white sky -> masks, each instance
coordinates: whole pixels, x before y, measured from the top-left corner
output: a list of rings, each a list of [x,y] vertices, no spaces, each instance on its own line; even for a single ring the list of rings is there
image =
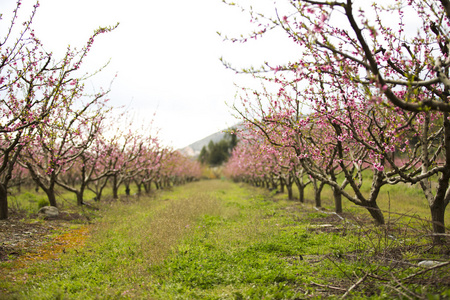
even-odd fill
[[[156,110],[155,127],[160,128],[160,137],[167,145],[180,148],[239,122],[231,114],[226,102],[232,103],[236,89],[234,83],[242,84],[248,77],[226,69],[218,59],[222,56],[237,66],[246,67],[252,65],[258,66],[271,56],[278,56],[283,51],[277,41],[272,39],[250,44],[236,44],[225,42],[217,35],[217,31],[230,35],[248,32],[249,18],[247,14],[223,4],[221,0],[173,0],[169,1],[115,0],[41,0],[34,24],[35,31],[47,50],[56,53],[63,53],[68,44],[81,48],[96,28],[121,23],[115,31],[98,37],[88,58],[83,66],[86,71],[95,71],[111,58],[111,63],[104,71],[89,82],[94,87],[107,86],[117,73],[109,98],[113,106],[123,105],[136,112],[139,119],[151,118]],[[1,0],[0,12],[4,14],[1,28],[5,28],[16,0]],[[20,14],[25,19],[35,0],[24,0]],[[269,8],[273,7],[273,0],[254,0],[259,3],[266,2]],[[287,41],[285,48],[291,47],[295,51],[295,45]],[[280,61],[286,61],[282,56]]]

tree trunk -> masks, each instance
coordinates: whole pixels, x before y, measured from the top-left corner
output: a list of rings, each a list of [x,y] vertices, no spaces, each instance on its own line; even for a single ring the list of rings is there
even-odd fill
[[[118,190],[117,186],[113,186],[112,189],[113,187],[113,199],[117,199],[119,198],[118,195]]]
[[[171,182],[169,177],[167,175],[164,179],[164,187],[166,188],[170,188],[171,186]]]
[[[75,193],[77,198],[77,205],[80,206],[83,204],[83,193],[80,191],[79,191]]]
[[[442,207],[442,205],[436,205],[436,201],[434,205],[430,206],[432,223],[433,233],[433,235],[432,240],[434,244],[443,244],[445,241],[445,237],[444,239],[443,234],[445,234],[445,207]]]
[[[20,172],[18,176],[18,180],[17,189],[18,193],[21,193],[22,189],[21,190],[22,182],[22,173]]]
[[[364,206],[369,212],[375,221],[377,225],[384,225],[385,223],[384,216],[382,212],[379,208],[376,202],[367,202]]]
[[[275,190],[277,190],[278,186],[275,180],[272,178],[271,181],[272,185],[272,189]]]
[[[109,179],[107,176],[105,180],[100,186],[96,193],[97,201],[100,201],[102,197],[102,193],[107,184],[109,180]]]
[[[282,177],[279,178],[280,184],[280,193],[284,193],[284,188],[285,186],[284,181]]]
[[[137,189],[137,195],[141,195],[142,189],[143,182],[142,184],[142,182],[137,184],[136,183]]]
[[[321,182],[318,185],[318,180],[314,179],[313,181],[315,196],[315,206],[319,208],[320,206],[321,208],[321,193],[323,189],[325,183]]]
[[[304,190],[306,186],[303,183],[298,177],[294,177],[294,181],[297,187],[299,194],[299,201],[300,203],[304,203]]]
[[[432,193],[429,199],[429,205],[431,213],[432,226],[433,230],[433,236],[432,240],[434,244],[441,244],[445,243],[445,239],[443,235],[446,231],[445,226],[445,211],[450,199],[449,181],[450,179],[450,169],[447,169],[442,172],[441,176],[438,181],[437,191],[433,197]]]
[[[151,191],[151,187],[152,181],[148,181],[150,182],[144,183],[144,189],[146,194],[149,194]]]
[[[113,182],[112,186],[113,192],[113,199],[118,199],[118,190],[117,175],[113,175]]]
[[[96,194],[95,199],[95,201],[99,202],[101,201],[103,188],[101,188],[98,192],[94,193]]]
[[[9,150],[3,151],[2,154],[3,163],[2,164],[2,170],[0,176],[2,180],[0,183],[0,220],[4,220],[8,218],[8,194],[7,196],[8,188],[8,184],[12,177],[13,168],[17,160],[19,154],[22,150],[23,146],[18,143],[21,137],[22,131],[19,131],[11,145],[9,146]]]
[[[299,185],[298,187],[299,195],[299,201],[300,203],[304,203],[304,187],[303,185]]]
[[[54,186],[50,188],[45,188],[44,191],[46,194],[48,199],[51,206],[57,207],[57,204],[55,195],[54,190]]]
[[[2,184],[0,184],[0,220],[6,220],[8,217],[8,207],[7,190],[6,186],[5,186]]]
[[[333,191],[333,193],[335,204],[335,212],[338,213],[342,213],[342,195],[339,189],[332,187]]]
[[[343,190],[344,189],[346,184],[342,184],[344,185],[341,188],[341,189],[334,186],[332,186],[333,194],[335,205],[335,212],[338,213],[342,213],[342,194],[341,190]],[[330,175],[332,181],[337,182],[337,179],[334,171],[336,170],[331,168]]]
[[[446,208],[450,201],[450,189],[449,185],[450,177],[450,118],[449,113],[445,112],[443,113],[444,121],[444,133],[443,142],[444,146],[445,168],[438,180],[438,185],[433,202],[429,201],[430,205],[431,214],[433,225],[433,243],[442,244],[446,241],[443,235],[445,232],[445,214]]]
[[[49,174],[49,178],[46,179],[43,177],[38,176],[38,174],[33,168],[31,164],[32,163],[26,163],[27,167],[30,173],[33,180],[46,194],[49,202],[51,206],[57,207],[56,199],[54,189],[56,181],[56,177],[55,173]],[[48,185],[44,184],[48,181]]]
[[[292,183],[289,183],[289,181],[286,185],[286,186],[288,193],[288,198],[289,200],[293,200],[294,199],[293,194]]]

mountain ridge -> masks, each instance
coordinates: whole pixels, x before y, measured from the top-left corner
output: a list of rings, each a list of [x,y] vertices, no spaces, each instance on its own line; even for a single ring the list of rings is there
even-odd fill
[[[187,146],[178,150],[179,151],[184,155],[190,157],[197,157],[200,153],[201,149],[205,146],[209,146],[208,145],[212,140],[215,144],[221,140],[225,137],[226,131],[232,129],[230,128],[240,127],[240,123],[235,125],[217,132],[210,135]]]

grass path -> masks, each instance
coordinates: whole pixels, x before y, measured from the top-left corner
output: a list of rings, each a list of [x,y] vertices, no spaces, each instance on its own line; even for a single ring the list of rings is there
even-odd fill
[[[88,227],[89,235],[83,247],[66,249],[56,257],[28,264],[8,275],[14,279],[3,286],[9,291],[0,298],[22,299],[292,299],[340,297],[359,280],[363,279],[348,295],[352,297],[371,297],[375,299],[391,299],[396,295],[416,296],[433,294],[450,296],[448,268],[440,268],[420,276],[411,284],[401,280],[422,271],[411,262],[425,254],[419,250],[424,247],[423,237],[399,235],[395,240],[388,239],[386,233],[358,219],[351,222],[344,222],[334,215],[327,214],[284,200],[275,201],[263,190],[219,180],[194,183],[163,192],[154,197],[115,203],[102,209],[102,217]],[[369,279],[367,274],[373,274],[388,281]],[[431,253],[428,258],[440,257]],[[395,284],[395,280],[400,280],[401,286]]]

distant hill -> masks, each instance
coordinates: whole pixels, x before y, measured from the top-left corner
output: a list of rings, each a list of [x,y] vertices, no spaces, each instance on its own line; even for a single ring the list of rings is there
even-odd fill
[[[193,157],[197,157],[200,153],[200,152],[203,147],[208,145],[211,140],[215,143],[216,143],[223,139],[225,135],[225,130],[220,131],[210,135],[185,147],[181,149],[179,149],[180,152],[186,156]]]
[[[220,131],[206,137],[187,146],[179,150],[182,153],[187,156],[192,157],[197,157],[200,153],[200,152],[203,147],[208,145],[211,140],[212,142],[216,143],[221,140],[225,136],[224,132]]]

